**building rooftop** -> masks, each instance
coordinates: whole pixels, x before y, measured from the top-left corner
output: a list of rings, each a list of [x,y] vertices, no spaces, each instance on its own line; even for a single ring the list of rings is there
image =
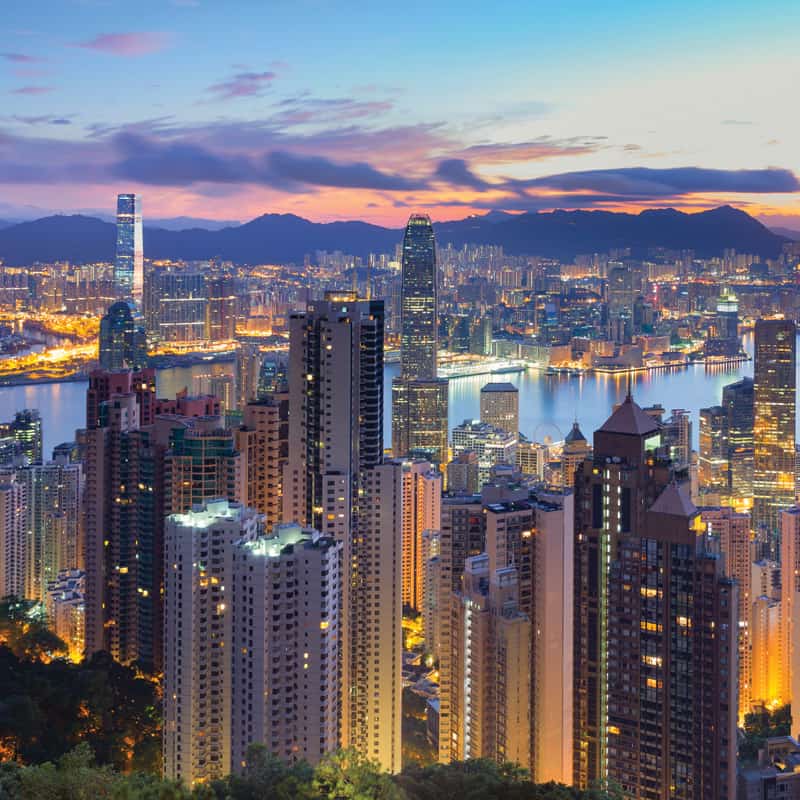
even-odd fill
[[[573,424],[572,428],[565,438],[565,444],[568,444],[578,442],[585,442],[586,438],[580,429],[577,420]]]
[[[481,392],[517,392],[518,390],[515,385],[509,382],[492,382],[482,386]]]
[[[658,513],[689,518],[697,514],[698,510],[692,502],[688,492],[683,484],[679,484],[673,481],[661,493],[651,507],[650,511]]]
[[[635,403],[629,394],[606,421],[599,430],[606,433],[615,433],[641,436],[657,432],[660,428],[658,422]]]

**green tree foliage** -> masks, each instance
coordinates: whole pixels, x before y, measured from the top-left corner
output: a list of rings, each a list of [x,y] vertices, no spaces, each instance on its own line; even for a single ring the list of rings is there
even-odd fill
[[[19,657],[6,647],[0,647],[0,752],[5,757],[28,763],[54,762],[81,742],[89,745],[100,763],[109,765],[120,771],[135,769],[159,773],[161,761],[159,700],[156,684],[101,653],[79,666],[59,659],[46,663]]]
[[[49,630],[41,614],[36,614],[36,605],[33,601],[23,600],[10,596],[0,600],[0,642],[10,649],[19,659],[40,660],[66,654],[68,648],[62,640]]]
[[[743,762],[752,762],[758,759],[758,752],[764,745],[768,738],[789,735],[791,723],[791,705],[785,705],[770,711],[765,708],[746,714],[743,730],[744,734],[739,745],[739,760]]]

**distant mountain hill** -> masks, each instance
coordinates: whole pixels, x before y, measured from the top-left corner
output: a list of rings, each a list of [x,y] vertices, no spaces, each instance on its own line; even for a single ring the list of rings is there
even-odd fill
[[[771,227],[770,230],[777,235],[782,236],[793,241],[800,241],[800,230],[796,230],[780,227]]]
[[[672,209],[650,210],[635,214],[594,211],[560,211],[517,215],[493,213],[435,225],[439,245],[490,244],[502,245],[509,255],[534,255],[570,259],[579,254],[607,252],[615,248],[630,247],[635,254],[642,254],[650,247],[694,250],[699,257],[719,256],[725,248],[772,258],[779,253],[786,238],[771,231],[745,212],[726,206],[689,215]],[[201,227],[176,231],[146,226],[144,234],[145,254],[147,258],[201,260],[217,257],[242,264],[302,262],[304,256],[318,250],[339,251],[364,256],[371,252],[392,252],[402,237],[402,230],[385,228],[360,221],[317,223],[289,214],[266,214],[244,224],[212,231]],[[9,266],[63,260],[79,263],[113,260],[115,247],[115,224],[83,215],[63,216],[59,215],[0,228],[0,259]]]

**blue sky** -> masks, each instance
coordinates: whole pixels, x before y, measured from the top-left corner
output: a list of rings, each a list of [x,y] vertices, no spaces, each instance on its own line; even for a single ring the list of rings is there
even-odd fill
[[[144,196],[146,213],[244,219],[268,211],[289,211],[317,219],[360,217],[393,224],[418,208],[443,219],[496,208],[537,210],[556,207],[631,208],[670,204],[689,210],[729,201],[775,222],[797,226],[800,154],[797,146],[800,6],[797,2],[605,3],[476,2],[376,3],[252,0],[152,0],[136,3],[113,0],[32,1],[5,9],[0,79],[0,216],[35,216],[39,211],[110,210],[117,190],[136,190]]]

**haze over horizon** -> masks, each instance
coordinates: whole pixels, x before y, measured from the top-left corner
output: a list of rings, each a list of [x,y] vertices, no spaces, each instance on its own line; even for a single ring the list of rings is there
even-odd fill
[[[42,1],[6,9],[8,35],[0,56],[0,91],[7,99],[0,120],[0,218],[27,219],[55,212],[112,213],[117,190],[143,194],[145,219],[192,218],[247,221],[263,213],[292,213],[318,222],[354,218],[398,228],[412,211],[424,211],[440,222],[496,210],[602,209],[632,211],[668,205],[688,212],[729,203],[773,226],[800,230],[800,152],[792,139],[800,114],[791,101],[800,69],[792,34],[800,22],[800,6],[776,0],[758,8],[743,2],[694,5],[685,0],[660,9],[621,0],[598,7],[580,0],[565,12],[544,4],[507,0],[495,6],[491,16],[453,1],[374,8],[315,0],[234,8],[201,0],[143,1],[135,5]]]

